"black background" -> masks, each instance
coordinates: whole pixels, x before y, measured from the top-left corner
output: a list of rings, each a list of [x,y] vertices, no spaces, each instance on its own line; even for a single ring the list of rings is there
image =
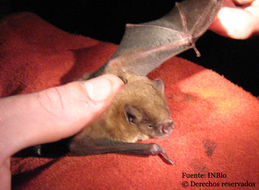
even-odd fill
[[[167,13],[174,5],[174,0],[108,0],[74,0],[70,1],[40,0],[0,0],[0,17],[17,12],[28,11],[35,13],[52,24],[66,31],[91,37],[99,40],[112,42],[118,44],[120,41],[124,32],[124,27],[126,23],[140,23],[156,19]],[[179,55],[180,56],[205,67],[211,69],[224,76],[232,82],[241,86],[246,90],[257,96],[259,95],[258,87],[259,85],[258,68],[259,58],[259,37],[254,37],[247,40],[234,40],[219,36],[209,31],[198,40],[196,45],[203,57],[197,58],[193,50],[189,50]]]

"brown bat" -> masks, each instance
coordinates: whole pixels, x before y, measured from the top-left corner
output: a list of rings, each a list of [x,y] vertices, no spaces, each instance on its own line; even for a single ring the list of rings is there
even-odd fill
[[[98,70],[89,76],[90,78],[98,76],[105,73],[111,73],[117,75],[124,81],[125,85],[115,98],[112,104],[108,109],[98,120],[87,126],[79,133],[70,139],[69,144],[69,151],[75,155],[83,155],[109,153],[120,153],[146,155],[153,155],[164,154],[169,163],[173,164],[172,160],[169,158],[161,146],[153,143],[147,144],[135,142],[151,138],[167,137],[172,132],[173,124],[164,94],[164,85],[162,80],[158,79],[151,81],[146,76],[148,73],[160,65],[166,60],[177,54],[193,47],[199,57],[199,53],[195,46],[195,42],[209,27],[221,5],[221,0],[186,0],[179,3],[165,16],[157,20],[145,23],[135,25],[129,24],[126,27],[126,31],[118,48],[109,60]]]
[[[69,144],[69,149],[72,154],[77,155],[86,155],[93,154],[110,153],[145,154],[155,154],[163,153],[167,158],[170,163],[173,163],[162,148],[156,144],[149,144],[135,143],[136,141],[149,139],[150,138],[157,138],[169,136],[173,128],[173,122],[170,118],[170,114],[164,94],[164,86],[162,80],[158,79],[152,81],[145,77],[122,71],[122,72],[115,73],[125,82],[125,86],[123,88],[115,97],[112,104],[100,118],[89,126],[85,127],[81,132],[72,138]]]
[[[115,98],[111,106],[99,119],[83,129],[80,133],[74,136],[69,143],[69,149],[72,154],[77,155],[83,155],[109,153],[121,153],[147,155],[151,155],[164,154],[169,163],[173,164],[172,160],[169,158],[161,146],[153,143],[148,144],[140,143],[136,143],[136,141],[152,138],[159,138],[169,136],[173,128],[173,123],[166,100],[164,96],[164,85],[161,79],[157,79],[153,81],[144,76],[171,57],[185,50],[192,48],[196,51],[198,57],[199,53],[195,46],[195,42],[207,29],[213,20],[221,4],[221,0],[186,0],[178,4],[165,16],[157,20],[141,24],[134,25],[128,24],[122,40],[117,50],[109,60],[97,71],[93,73],[90,77],[95,77],[105,73],[111,73],[117,75],[124,81],[125,85]]]

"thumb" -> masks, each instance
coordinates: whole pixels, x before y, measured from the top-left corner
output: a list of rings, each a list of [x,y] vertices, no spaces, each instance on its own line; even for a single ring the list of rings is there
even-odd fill
[[[6,144],[6,149],[8,149],[10,155],[23,148],[34,145],[39,144],[56,141],[73,135],[81,130],[85,126],[98,117],[110,104],[114,96],[123,84],[119,78],[113,75],[105,75],[86,81],[77,81],[61,86],[51,88],[35,93],[23,95],[19,95],[0,99],[0,113],[1,117],[0,124],[0,137],[2,145]]]

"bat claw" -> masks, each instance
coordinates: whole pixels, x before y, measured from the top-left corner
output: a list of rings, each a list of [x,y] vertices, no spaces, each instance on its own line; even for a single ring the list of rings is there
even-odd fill
[[[166,159],[170,164],[174,165],[174,163],[166,153],[164,150],[163,152],[160,153],[166,158]]]
[[[201,55],[195,44],[196,43],[193,43],[192,48],[193,48],[195,52],[197,57],[200,57]]]
[[[37,146],[33,146],[32,148],[34,152],[37,156],[41,156],[42,154],[42,152],[41,145],[35,145]]]

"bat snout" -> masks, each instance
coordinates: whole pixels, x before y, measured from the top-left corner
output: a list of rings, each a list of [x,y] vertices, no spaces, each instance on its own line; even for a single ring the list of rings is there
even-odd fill
[[[169,135],[172,131],[174,129],[174,125],[172,120],[170,119],[166,120],[161,124],[161,131],[164,135],[165,134]]]

